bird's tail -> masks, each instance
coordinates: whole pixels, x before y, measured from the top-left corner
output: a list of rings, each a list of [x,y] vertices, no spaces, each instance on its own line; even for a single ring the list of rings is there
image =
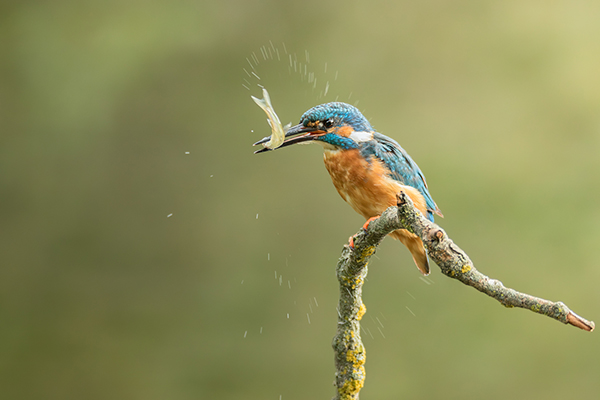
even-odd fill
[[[430,271],[428,259],[423,243],[419,237],[411,233],[406,230],[402,229],[403,230],[397,230],[391,233],[390,232],[390,236],[396,239],[401,241],[408,249],[411,253],[414,261],[417,267],[424,276],[429,275]]]

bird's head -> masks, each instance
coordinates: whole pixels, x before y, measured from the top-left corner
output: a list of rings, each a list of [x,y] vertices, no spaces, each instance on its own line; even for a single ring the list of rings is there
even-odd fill
[[[373,139],[373,129],[369,123],[356,107],[342,102],[332,102],[319,105],[310,109],[303,114],[298,125],[293,126],[285,133],[286,139],[279,148],[301,143],[319,143],[329,149],[351,149],[358,148],[360,143]],[[267,137],[253,144],[258,145],[268,141],[271,137]],[[271,150],[266,147],[255,152],[260,153]]]

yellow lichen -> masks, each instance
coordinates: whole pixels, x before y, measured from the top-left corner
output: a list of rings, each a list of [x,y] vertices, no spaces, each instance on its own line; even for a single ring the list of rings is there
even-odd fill
[[[467,265],[464,265],[461,269],[461,271],[463,274],[470,271],[471,270],[471,266]]]
[[[360,321],[366,312],[367,310],[365,305],[363,304],[365,303],[361,303],[361,305],[358,311],[357,316],[357,320],[359,320]]]
[[[347,361],[353,364],[353,368],[358,368],[364,364],[366,359],[366,355],[364,349],[364,348],[361,344],[357,349],[353,350],[348,350],[346,354],[346,361]]]
[[[345,400],[348,399],[355,399],[358,394],[360,390],[364,385],[364,380],[351,379],[344,382],[343,388],[338,388],[338,392],[340,396],[340,398]]]
[[[360,346],[358,349],[354,350],[348,350],[346,354],[346,361],[352,363],[354,369],[359,368],[365,363],[366,356],[364,351],[364,347]]]
[[[346,284],[353,290],[363,285],[364,281],[364,279],[360,276],[356,276],[358,277],[351,278],[346,280]]]
[[[348,350],[348,352],[346,354],[346,361],[350,362],[354,364],[356,362],[356,358],[355,353],[357,353],[353,350]]]
[[[360,256],[357,260],[358,263],[360,263],[364,262],[365,258],[369,257],[374,254],[375,250],[375,247],[373,246],[368,246],[361,252]]]
[[[346,353],[346,360],[349,364],[350,370],[344,367],[343,374],[345,379],[342,387],[338,387],[338,392],[340,396],[340,399],[356,399],[360,390],[364,386],[365,372],[364,364],[366,359],[364,347],[360,343],[356,349],[349,349]]]

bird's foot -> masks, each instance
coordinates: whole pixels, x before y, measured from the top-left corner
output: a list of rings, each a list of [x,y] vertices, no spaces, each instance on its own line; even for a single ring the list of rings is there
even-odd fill
[[[371,222],[379,218],[379,216],[375,216],[368,219],[363,226],[362,229],[367,230],[370,223]]]
[[[370,223],[371,222],[374,220],[378,219],[380,216],[376,216],[368,219],[363,226],[362,229],[366,231],[367,230]],[[349,239],[349,244],[350,248],[354,249],[355,248],[354,243],[354,239],[356,235],[355,236],[351,236]]]
[[[349,245],[351,249],[354,249],[355,248],[354,243],[354,237],[356,236],[350,236],[349,239]]]

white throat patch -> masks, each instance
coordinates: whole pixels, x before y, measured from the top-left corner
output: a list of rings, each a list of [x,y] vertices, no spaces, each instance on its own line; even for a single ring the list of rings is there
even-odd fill
[[[357,131],[353,131],[350,135],[349,137],[354,141],[358,143],[363,142],[365,142],[373,139],[373,135],[372,132]]]

